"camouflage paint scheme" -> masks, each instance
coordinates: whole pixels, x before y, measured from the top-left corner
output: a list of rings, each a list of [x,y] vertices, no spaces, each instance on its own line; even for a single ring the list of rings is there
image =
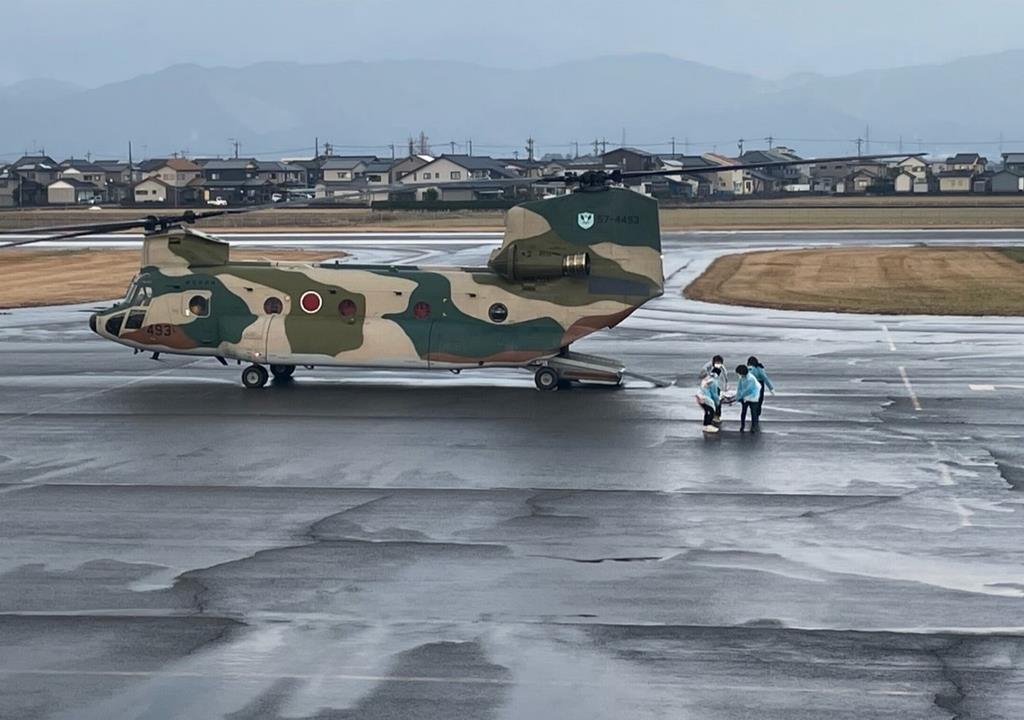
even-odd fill
[[[503,244],[492,253],[488,267],[475,268],[362,265],[342,263],[230,262],[228,244],[193,228],[177,227],[145,238],[142,266],[124,301],[94,317],[92,324],[99,335],[144,350],[231,358],[260,364],[462,368],[488,366],[526,366],[556,355],[573,342],[599,329],[617,325],[639,306],[664,292],[657,202],[629,190],[608,188],[526,203],[509,210]],[[310,312],[316,303],[303,308],[302,297],[315,292],[321,299],[320,308]],[[196,297],[206,298],[206,313],[192,311]],[[268,312],[266,303],[280,300],[281,313]],[[498,304],[506,309],[506,317],[491,310]]]

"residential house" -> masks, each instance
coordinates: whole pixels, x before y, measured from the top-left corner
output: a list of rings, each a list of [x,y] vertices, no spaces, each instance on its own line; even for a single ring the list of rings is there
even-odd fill
[[[10,165],[19,179],[18,186],[19,206],[27,206],[44,205],[47,201],[47,186],[58,178],[59,166],[57,162],[47,155],[24,155]]]
[[[890,171],[893,183],[893,190],[897,193],[926,193],[935,189],[932,164],[918,156],[909,156],[891,166]]]
[[[1008,170],[1013,172],[1024,173],[1024,153],[1002,153],[1003,163],[1003,169]]]
[[[397,182],[404,176],[412,173],[435,159],[431,156],[427,155],[411,155],[408,157],[394,162],[390,169],[392,182]]]
[[[945,165],[946,172],[969,172],[973,175],[980,174],[986,170],[988,160],[976,153],[958,153],[957,155],[947,158]]]
[[[442,155],[417,169],[397,179],[401,184],[425,186],[474,180],[505,178],[515,177],[506,170],[501,163],[492,158],[484,156],[450,155]]]
[[[234,159],[216,159],[196,160],[202,171],[202,178],[199,182],[206,200],[222,198],[232,205],[247,204],[262,204],[270,202],[276,186],[268,180],[258,176],[259,164],[254,158],[236,158]]]
[[[145,177],[154,177],[158,178],[168,185],[178,187],[186,187],[194,180],[202,175],[201,167],[193,161],[183,158],[173,158],[163,162],[157,167],[144,173]]]
[[[377,160],[376,156],[368,155],[360,156],[326,156],[321,163],[319,180],[328,183],[344,182],[353,180],[364,170],[369,163]]]
[[[280,161],[257,161],[256,173],[258,178],[262,179],[280,188],[304,186],[306,180],[304,167]]]
[[[749,150],[740,155],[738,162],[742,164],[753,164],[764,163],[763,167],[755,168],[757,172],[776,180],[770,184],[777,187],[777,191],[788,185],[810,183],[808,166],[789,165],[785,166],[774,166],[773,163],[783,162],[802,159],[792,149],[782,146],[767,150]]]
[[[54,181],[47,186],[47,202],[51,205],[64,205],[101,203],[105,201],[105,188],[94,183],[78,179],[72,176],[66,176]]]
[[[602,153],[600,158],[603,165],[610,166],[625,172],[652,170],[658,170],[662,163],[657,155],[643,150],[631,147],[622,147]]]
[[[18,191],[19,187],[20,177],[16,174],[11,166],[0,166],[0,208],[7,207],[16,207],[20,200]]]
[[[390,183],[391,179],[392,160],[375,159],[367,163],[362,172],[362,176],[366,178],[369,183],[381,184],[385,185]]]
[[[974,172],[970,170],[948,170],[939,174],[938,179],[938,188],[941,193],[969,193],[972,189],[972,181],[975,176]]]
[[[70,158],[61,163],[58,170],[58,178],[73,179],[92,184],[99,189],[106,189],[106,173],[102,167],[90,161],[81,160]]]
[[[131,189],[131,197],[134,204],[166,204],[169,196],[173,196],[173,188],[158,177],[152,176],[144,179],[134,184]]]
[[[104,170],[106,178],[106,189],[107,201],[113,203],[121,203],[130,199],[130,193],[131,185],[142,177],[129,163],[116,160],[97,160],[93,163]]]
[[[990,188],[992,193],[1004,194],[1024,192],[1024,171],[1005,168],[991,175]]]
[[[811,165],[809,170],[810,190],[817,193],[839,194],[865,192],[887,178],[888,170],[884,164],[871,161],[854,160],[826,163],[819,163]],[[868,180],[865,173],[873,178],[874,182]]]
[[[745,174],[743,170],[720,171],[711,175],[712,180],[713,194],[732,195],[743,195],[745,186],[744,179]],[[715,165],[730,165],[737,164],[737,159],[716,153],[705,153],[702,157]]]

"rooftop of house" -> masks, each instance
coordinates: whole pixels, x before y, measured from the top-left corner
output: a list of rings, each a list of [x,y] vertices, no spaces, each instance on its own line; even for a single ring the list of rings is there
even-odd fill
[[[947,164],[963,164],[986,163],[987,159],[983,158],[977,153],[959,153],[947,159]]]
[[[96,163],[82,159],[68,158],[60,163],[60,170],[74,169],[83,172],[104,172],[103,167]]]
[[[611,154],[619,152],[625,152],[637,155],[643,157],[654,157],[653,153],[638,148],[627,146],[622,146],[624,147],[615,148],[601,154],[602,157]]]
[[[189,159],[183,158],[171,158],[163,163],[159,169],[166,167],[176,171],[177,172],[197,172],[201,169],[199,165]]]
[[[227,159],[214,158],[205,161],[202,165],[202,170],[246,170],[255,169],[258,165],[256,160],[251,158],[237,158]]]
[[[96,186],[92,183],[87,182],[72,178],[65,177],[50,183],[49,188],[62,183],[68,185],[69,185],[76,189],[96,189]]]
[[[28,170],[56,170],[58,163],[49,156],[41,155],[25,155],[15,161],[12,165],[15,169],[23,171]]]
[[[320,166],[324,170],[352,170],[360,165],[364,165],[377,159],[375,156],[330,156],[323,159]]]

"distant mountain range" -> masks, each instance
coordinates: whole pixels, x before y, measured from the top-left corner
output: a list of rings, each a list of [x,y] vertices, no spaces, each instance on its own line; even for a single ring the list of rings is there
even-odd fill
[[[52,80],[30,80],[0,89],[0,162],[21,150],[42,147],[51,155],[124,156],[130,139],[139,154],[162,155],[185,148],[194,154],[227,154],[231,137],[241,142],[242,155],[282,156],[312,149],[314,137],[334,143],[338,153],[391,153],[381,146],[396,142],[402,156],[406,138],[425,130],[438,153],[447,150],[449,140],[473,139],[476,154],[507,154],[533,136],[540,152],[568,152],[577,140],[583,153],[594,138],[607,138],[611,147],[619,144],[624,129],[627,145],[666,144],[651,149],[668,153],[672,135],[679,153],[689,137],[691,153],[711,149],[735,155],[738,138],[747,138],[746,149],[764,146],[768,135],[806,155],[855,151],[852,140],[870,133],[872,151],[894,151],[901,136],[904,149],[943,152],[970,149],[996,156],[1001,133],[1007,145],[1023,138],[1024,97],[1016,85],[1024,59],[1022,50],[956,60],[945,64],[867,71],[834,78],[806,73],[775,82],[661,55],[608,56],[538,69],[494,69],[467,63],[428,61],[349,62],[317,65],[265,63],[236,68],[183,65],[90,89]]]

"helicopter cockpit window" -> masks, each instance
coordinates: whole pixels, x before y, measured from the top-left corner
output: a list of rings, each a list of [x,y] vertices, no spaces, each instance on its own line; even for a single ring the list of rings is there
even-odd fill
[[[146,314],[146,310],[131,310],[129,313],[124,325],[124,330],[139,330],[143,325],[144,319]]]
[[[133,280],[125,296],[124,303],[130,305],[148,305],[153,295],[152,287],[141,279]]]
[[[105,324],[105,329],[108,334],[116,336],[119,335],[121,329],[121,325],[124,318],[124,313],[120,313],[110,317]]]
[[[202,295],[193,295],[188,302],[188,314],[197,317],[204,318],[209,316],[209,299]]]

